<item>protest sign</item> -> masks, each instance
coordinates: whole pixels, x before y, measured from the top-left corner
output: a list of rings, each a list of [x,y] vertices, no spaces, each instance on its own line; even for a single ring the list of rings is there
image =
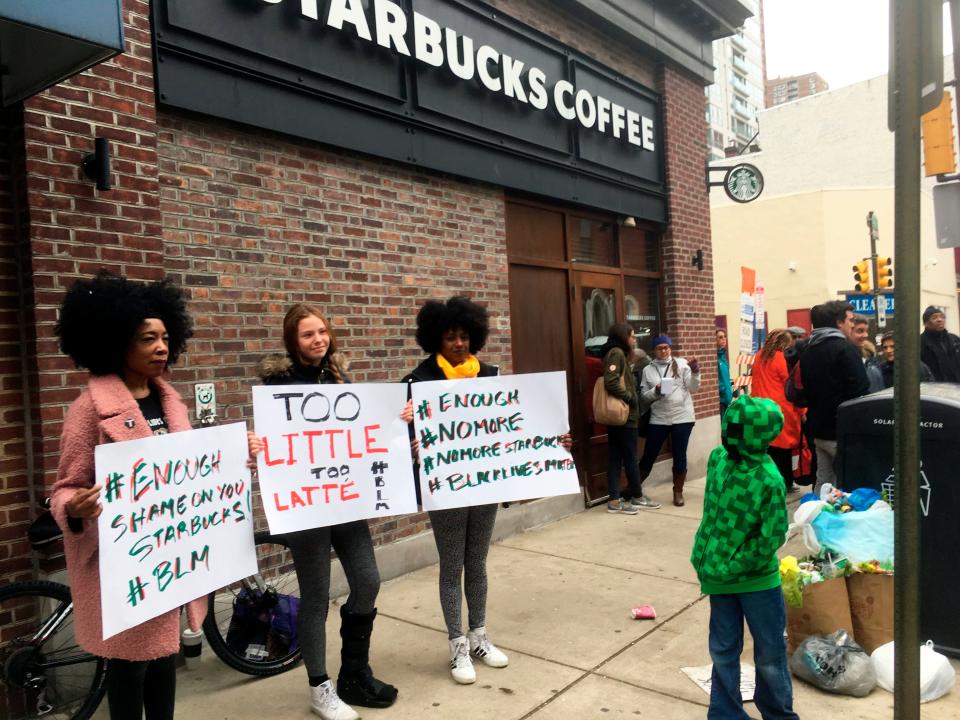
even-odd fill
[[[315,385],[254,386],[253,397],[255,426],[264,443],[264,451],[258,457],[258,476],[262,500],[271,532],[281,533],[339,524],[349,521],[417,512],[408,427],[399,417],[406,400],[406,386],[399,384]]]
[[[414,383],[412,387],[416,433],[420,444],[420,482],[423,507],[427,510],[451,508],[567,494],[580,492],[577,473],[571,454],[560,445],[560,437],[569,430],[566,379],[563,371],[482,378]]]
[[[100,445],[95,448],[96,481],[103,486],[100,498],[104,510],[98,518],[100,579],[103,635],[105,639],[256,572],[250,474],[245,464],[248,456],[245,423],[235,424]]]

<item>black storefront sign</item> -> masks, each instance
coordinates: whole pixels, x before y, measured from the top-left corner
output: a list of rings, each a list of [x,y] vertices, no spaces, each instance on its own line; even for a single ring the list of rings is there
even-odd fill
[[[474,0],[182,0],[159,0],[153,3],[158,98],[161,105],[199,112],[344,148],[540,195],[575,202],[657,222],[666,220],[660,95]]]

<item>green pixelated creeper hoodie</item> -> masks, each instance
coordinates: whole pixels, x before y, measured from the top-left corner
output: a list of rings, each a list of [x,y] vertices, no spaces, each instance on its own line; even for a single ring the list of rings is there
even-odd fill
[[[731,594],[766,590],[780,586],[779,565],[776,552],[783,543],[788,525],[784,482],[773,461],[766,453],[767,446],[781,431],[783,424],[782,413],[774,400],[741,396],[731,404],[722,420],[722,446],[713,450],[708,461],[703,517],[695,538],[691,558],[704,594]]]

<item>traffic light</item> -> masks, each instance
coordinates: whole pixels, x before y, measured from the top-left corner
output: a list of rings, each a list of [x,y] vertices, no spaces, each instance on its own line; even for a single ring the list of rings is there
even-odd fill
[[[869,292],[871,289],[869,276],[870,264],[869,260],[865,259],[853,265],[852,269],[854,273],[855,289],[858,292]]]
[[[892,258],[888,257],[877,257],[877,288],[881,289],[893,287],[893,279]]]
[[[940,105],[922,116],[923,155],[924,159],[924,174],[928,177],[943,174],[950,174],[956,172],[956,160],[954,150],[954,131],[952,119],[952,101],[950,91],[944,90]]]

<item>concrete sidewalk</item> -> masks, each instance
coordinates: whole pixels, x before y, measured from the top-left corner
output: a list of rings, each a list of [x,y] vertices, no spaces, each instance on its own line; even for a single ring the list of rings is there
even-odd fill
[[[469,687],[455,684],[448,672],[447,641],[437,596],[437,567],[431,566],[383,584],[371,662],[376,674],[400,688],[398,703],[384,711],[356,708],[367,720],[531,718],[535,720],[644,717],[668,720],[706,717],[708,696],[679,670],[683,667],[710,664],[707,648],[708,602],[701,596],[688,556],[701,511],[704,480],[688,483],[686,508],[669,505],[670,485],[650,487],[651,494],[665,507],[630,517],[607,514],[603,505],[493,545],[489,560],[488,627],[492,640],[510,656],[510,667],[496,670],[477,663],[477,682]],[[206,647],[199,669],[179,672],[177,714],[180,719],[312,718],[304,667],[273,678],[253,679],[230,670]],[[801,717],[860,719],[893,718],[893,696],[879,688],[863,699],[829,695],[794,680],[795,708]],[[937,701],[923,706],[923,718],[933,720],[960,718],[960,688]],[[338,611],[330,611],[328,665],[334,678],[339,664]],[[654,604],[658,614],[656,621],[634,621],[628,610],[638,604]],[[748,633],[743,661],[753,663]],[[746,705],[751,717],[760,718],[754,705]]]

